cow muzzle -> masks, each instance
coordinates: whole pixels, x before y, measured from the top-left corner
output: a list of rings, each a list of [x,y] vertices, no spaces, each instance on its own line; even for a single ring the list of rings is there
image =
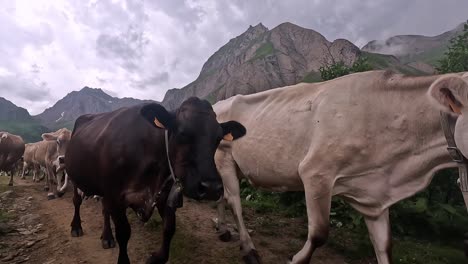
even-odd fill
[[[61,165],[65,164],[65,156],[63,155],[58,157],[59,165]]]

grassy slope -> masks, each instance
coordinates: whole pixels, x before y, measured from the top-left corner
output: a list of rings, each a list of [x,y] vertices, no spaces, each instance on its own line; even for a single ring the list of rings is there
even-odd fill
[[[26,142],[34,142],[42,140],[40,135],[43,133],[48,132],[48,129],[41,125],[35,121],[25,121],[21,122],[7,121],[0,121],[0,130],[10,132],[10,133],[22,136]]]

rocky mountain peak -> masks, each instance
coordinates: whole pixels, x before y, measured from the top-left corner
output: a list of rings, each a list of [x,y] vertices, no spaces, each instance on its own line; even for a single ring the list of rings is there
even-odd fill
[[[10,101],[2,97],[0,97],[0,121],[27,121],[32,119],[32,118],[27,110],[23,108],[17,106]]]
[[[86,86],[81,89],[82,90],[72,92],[68,94],[51,107],[47,109],[36,117],[45,126],[51,128],[72,127],[75,119],[84,114],[107,112],[115,110],[122,107],[126,107],[149,101],[150,100],[140,100],[132,98],[122,98],[112,97],[99,88],[93,88]]]
[[[227,98],[235,94],[248,94],[297,83],[303,80],[306,75],[317,74],[318,70],[323,64],[335,61],[343,61],[347,64],[352,64],[360,54],[360,50],[349,41],[339,40],[332,43],[319,33],[313,30],[304,28],[291,23],[283,23],[269,31],[262,23],[255,26],[251,26],[243,33],[232,39],[212,55],[203,66],[200,75],[195,81],[181,89],[172,89],[167,92],[162,104],[170,109],[178,107],[182,101],[191,96],[197,96],[213,102]]]

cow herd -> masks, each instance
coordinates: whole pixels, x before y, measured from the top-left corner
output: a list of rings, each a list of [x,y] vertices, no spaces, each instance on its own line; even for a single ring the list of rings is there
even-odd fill
[[[326,82],[310,84],[303,83],[249,95],[237,95],[212,106],[206,101],[193,97],[184,101],[178,109],[169,112],[159,104],[153,103],[124,108],[106,113],[83,115],[76,120],[73,132],[63,129],[42,135],[43,141],[25,145],[20,137],[0,131],[0,169],[11,174],[10,183],[19,163],[23,165],[22,178],[28,169],[36,181],[44,171],[49,200],[63,194],[69,177],[74,189],[73,202],[75,208],[71,226],[71,236],[78,237],[83,235],[80,213],[80,206],[85,196],[97,195],[102,197],[103,215],[103,228],[101,239],[103,248],[115,247],[117,239],[119,250],[118,263],[129,263],[127,248],[131,230],[125,211],[129,206],[142,221],[148,221],[155,207],[163,220],[163,240],[160,248],[152,253],[147,263],[166,263],[169,258],[170,243],[175,230],[176,209],[183,205],[183,195],[194,199],[218,200],[218,228],[222,239],[229,237],[226,225],[225,204],[231,207],[239,232],[242,256],[246,263],[260,263],[261,259],[244,224],[240,196],[239,179],[245,178],[255,187],[273,191],[304,191],[308,218],[308,236],[303,248],[290,259],[290,263],[309,263],[314,251],[326,242],[329,229],[329,217],[332,195],[340,196],[363,215],[379,264],[391,263],[391,235],[389,217],[390,206],[424,189],[438,170],[458,166],[447,150],[447,143],[441,124],[441,110],[453,117],[452,130],[457,152],[468,157],[468,111],[464,106],[468,104],[468,74],[456,74],[410,77],[387,71],[372,71],[350,75]],[[115,228],[115,239],[111,227],[111,218]]]

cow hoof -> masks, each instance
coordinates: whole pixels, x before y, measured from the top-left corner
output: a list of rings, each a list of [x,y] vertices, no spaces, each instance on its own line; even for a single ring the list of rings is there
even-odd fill
[[[258,252],[254,249],[252,249],[247,255],[243,256],[244,263],[249,264],[260,264],[261,262],[260,256],[259,256]]]
[[[104,249],[115,248],[116,244],[114,239],[106,240],[102,239],[101,242],[102,248]]]
[[[74,237],[79,237],[83,236],[83,232],[82,228],[77,228],[79,229],[72,229],[71,232],[71,236]]]
[[[44,187],[44,191],[49,191],[49,187],[45,186],[47,187]]]
[[[58,190],[57,195],[59,198],[63,196],[64,194],[64,192],[60,191],[59,192]]]
[[[55,195],[56,194],[48,194],[47,198],[48,200],[52,200],[56,198]]]
[[[227,230],[221,234],[218,235],[219,240],[221,240],[223,242],[227,242],[231,241],[232,236],[230,231],[228,230]]]
[[[168,261],[166,260],[165,260],[161,257],[153,255],[152,255],[147,259],[146,264],[164,264]]]

